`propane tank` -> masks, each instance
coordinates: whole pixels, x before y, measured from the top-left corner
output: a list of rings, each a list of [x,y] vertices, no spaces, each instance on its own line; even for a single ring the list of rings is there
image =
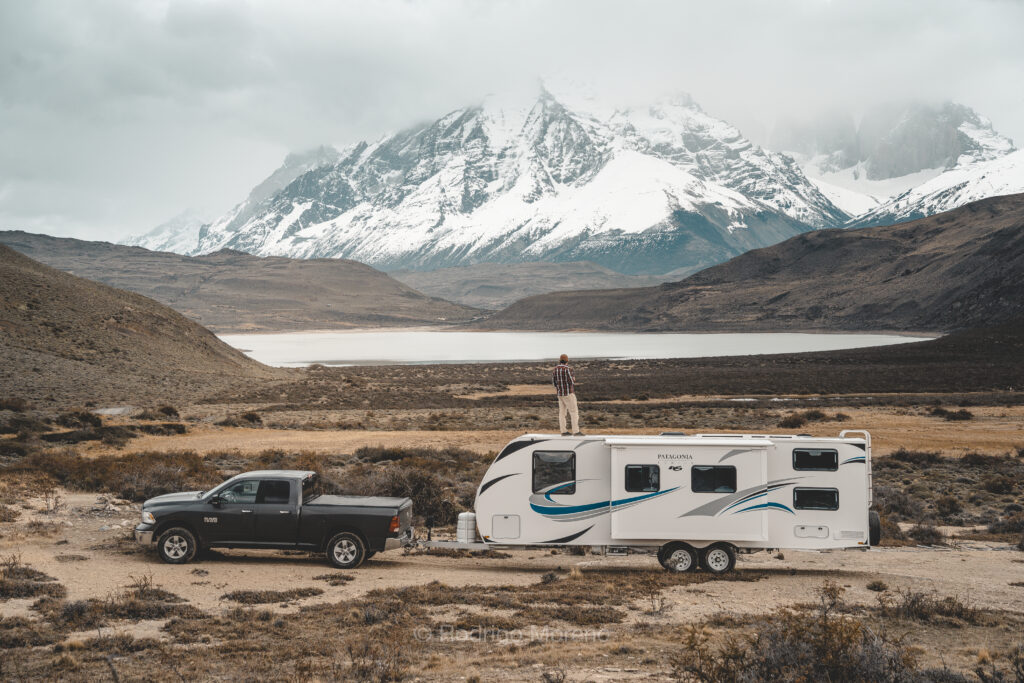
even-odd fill
[[[477,532],[476,521],[476,515],[472,512],[463,512],[458,515],[457,528],[457,542],[462,543],[472,543],[476,541]]]

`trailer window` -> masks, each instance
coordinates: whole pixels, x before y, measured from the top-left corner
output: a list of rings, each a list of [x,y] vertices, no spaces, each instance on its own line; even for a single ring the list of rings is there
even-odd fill
[[[794,449],[793,454],[793,466],[794,470],[808,471],[838,471],[838,454],[837,450],[831,449]]]
[[[656,492],[660,490],[660,468],[658,465],[642,464],[644,465],[625,465],[625,490],[628,492]]]
[[[736,483],[737,479],[736,468],[732,466],[692,466],[691,471],[691,491],[698,492],[731,493],[736,492]]]
[[[570,495],[576,493],[575,470],[575,453],[571,451],[533,451],[533,492],[554,495]]]
[[[793,490],[794,509],[813,510],[838,510],[839,506],[839,493],[837,489],[833,488],[806,488],[798,487]]]

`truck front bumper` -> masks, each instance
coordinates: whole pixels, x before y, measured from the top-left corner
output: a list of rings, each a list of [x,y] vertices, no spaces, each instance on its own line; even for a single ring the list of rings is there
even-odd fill
[[[137,542],[143,545],[148,545],[153,543],[154,527],[153,525],[145,524],[139,524],[135,529],[135,538]]]
[[[385,542],[385,551],[406,547],[414,544],[415,542],[414,527],[410,527],[403,533],[399,537],[387,538]]]

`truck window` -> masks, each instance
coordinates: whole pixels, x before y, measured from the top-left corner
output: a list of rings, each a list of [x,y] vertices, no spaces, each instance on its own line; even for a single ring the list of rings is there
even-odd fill
[[[794,489],[794,508],[806,510],[838,510],[839,506],[839,493],[837,489],[833,488],[812,488],[798,487]]]
[[[256,503],[277,504],[288,504],[290,493],[290,482],[283,480],[264,480],[260,482]]]
[[[533,451],[533,462],[532,489],[534,493],[546,493],[552,495],[570,495],[576,493],[575,470],[575,453],[571,451]]]
[[[625,490],[628,492],[655,492],[660,490],[660,468],[658,465],[642,464],[644,465],[625,465]]]
[[[244,480],[236,483],[220,491],[218,495],[223,502],[230,503],[255,503],[259,481],[257,480]]]
[[[801,471],[838,471],[838,452],[834,449],[805,449],[794,449],[793,454],[793,469]]]
[[[695,466],[691,466],[691,491],[698,492],[731,493],[736,492],[736,484],[737,478],[735,466]]]

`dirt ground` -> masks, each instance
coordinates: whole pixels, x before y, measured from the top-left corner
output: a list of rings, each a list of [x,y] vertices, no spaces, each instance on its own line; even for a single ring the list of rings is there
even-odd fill
[[[580,555],[538,550],[512,550],[504,557],[441,557],[397,551],[379,554],[350,574],[354,579],[335,587],[321,578],[334,572],[321,557],[302,553],[226,550],[207,553],[197,562],[183,566],[163,564],[151,549],[143,549],[127,539],[138,515],[138,506],[80,493],[57,491],[58,504],[55,512],[40,512],[38,508],[52,507],[52,500],[25,499],[22,517],[0,538],[0,556],[18,555],[22,563],[45,571],[68,589],[67,600],[103,599],[143,576],[206,612],[227,613],[238,604],[224,598],[229,591],[320,588],[322,595],[261,606],[276,613],[293,614],[305,607],[353,599],[375,589],[423,585],[437,579],[456,590],[470,586],[524,586],[541,582],[546,573],[582,571],[582,580],[596,583],[625,568],[663,574],[654,557],[645,555],[614,556]],[[827,553],[786,551],[784,556],[763,552],[740,556],[736,571],[757,576],[755,581],[718,581],[670,587],[663,592],[665,606],[654,621],[665,625],[692,623],[722,615],[767,614],[780,607],[812,601],[815,588],[828,578],[845,587],[848,604],[875,606],[879,595],[866,587],[872,581],[883,581],[891,590],[908,589],[943,596],[954,596],[979,608],[1005,614],[1024,615],[1024,554],[1004,544],[964,541],[947,548],[903,547]],[[969,668],[993,630],[983,635],[969,630],[957,632],[958,648],[941,639],[919,646],[926,657]],[[652,667],[601,666],[604,648],[574,647],[579,663],[569,661],[574,677],[598,680],[644,677]],[[167,619],[114,623],[100,630],[169,642],[173,639],[163,630]],[[628,611],[627,620],[602,636],[614,642],[632,642],[631,624],[649,623],[652,619],[639,605]],[[0,616],[33,618],[32,598],[0,601]],[[459,667],[441,662],[432,663],[433,677],[460,678]],[[482,652],[476,652],[460,665],[494,666]],[[516,680],[537,680],[538,672],[512,669],[507,673]],[[44,536],[29,529],[31,521],[41,521],[56,531]],[[1003,630],[1008,643],[1024,636],[1016,624]],[[97,634],[70,633],[68,641]],[[557,651],[544,650],[550,660],[558,661]],[[514,668],[514,649],[505,655]]]
[[[514,438],[522,434],[524,430],[331,430],[218,427],[208,423],[190,425],[188,434],[169,436],[141,436],[119,451],[98,442],[83,449],[83,453],[91,454],[189,450],[202,454],[223,451],[251,454],[270,449],[301,450],[322,453],[351,452],[361,446],[410,447],[433,447],[454,446],[482,453],[496,452]],[[931,416],[919,409],[894,406],[862,408],[842,406],[841,411],[850,417],[848,421],[811,423],[796,430],[773,427],[772,433],[791,433],[795,431],[823,436],[834,436],[844,429],[868,429],[872,436],[873,454],[883,456],[901,448],[937,451],[947,455],[960,455],[970,451],[1001,455],[1024,445],[1024,406],[1012,406],[976,406],[970,408],[975,417],[969,421],[948,421]],[[587,410],[585,402],[581,407],[581,425],[588,434],[658,434],[662,429],[619,428],[593,429],[587,426]],[[687,426],[688,431],[719,432],[714,427]],[[553,423],[556,414],[553,406],[550,417]]]

